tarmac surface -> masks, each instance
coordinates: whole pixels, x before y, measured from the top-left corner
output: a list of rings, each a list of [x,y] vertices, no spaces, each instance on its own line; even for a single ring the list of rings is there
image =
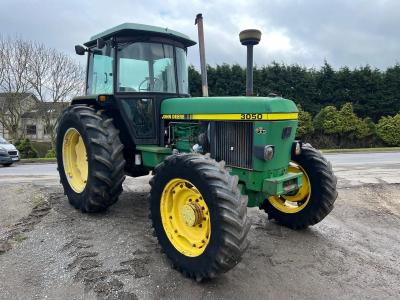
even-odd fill
[[[148,204],[146,198],[149,191],[148,181],[150,177],[128,178],[124,183],[124,191],[118,202],[104,214],[83,214],[70,207],[59,183],[55,164],[17,164],[7,168],[0,167],[0,299],[253,299],[319,299],[323,298],[358,299],[398,299],[400,294],[400,198],[400,153],[352,153],[325,155],[333,164],[338,180],[339,197],[331,214],[320,223],[306,230],[294,231],[268,221],[265,213],[255,208],[247,209],[252,225],[249,235],[251,244],[240,263],[234,269],[212,281],[197,283],[185,278],[172,268],[153,236],[148,216]]]

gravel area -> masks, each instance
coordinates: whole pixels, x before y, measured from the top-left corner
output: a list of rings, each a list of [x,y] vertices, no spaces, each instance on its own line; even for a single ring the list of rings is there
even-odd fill
[[[58,184],[53,180],[21,183],[7,182],[0,185],[1,220],[0,225],[0,299],[230,299],[313,299],[330,298],[351,299],[358,298],[383,299],[397,299],[400,294],[400,261],[397,256],[400,251],[400,184],[373,184],[354,186],[342,183],[335,209],[322,223],[303,231],[294,231],[280,226],[268,220],[263,212],[254,208],[248,210],[252,225],[249,235],[251,244],[242,261],[234,269],[212,281],[199,284],[183,277],[180,273],[172,269],[153,236],[148,217],[148,204],[146,198],[149,190],[148,177],[125,180],[122,197],[108,212],[101,214],[83,214],[71,207]]]

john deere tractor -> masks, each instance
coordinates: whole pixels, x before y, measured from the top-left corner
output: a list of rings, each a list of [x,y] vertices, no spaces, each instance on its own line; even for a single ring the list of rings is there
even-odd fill
[[[122,185],[126,175],[135,177],[152,174],[149,198],[151,222],[161,247],[175,268],[189,277],[198,280],[212,278],[233,268],[240,260],[248,245],[247,235],[251,224],[247,216],[247,207],[258,207],[279,224],[295,229],[301,229],[319,222],[330,213],[337,195],[336,180],[329,162],[312,146],[295,139],[298,120],[298,111],[294,102],[275,95],[270,97],[241,96],[237,97],[190,97],[188,85],[187,49],[197,43],[185,35],[169,29],[132,23],[124,23],[94,36],[82,46],[75,46],[76,54],[87,55],[86,96],[75,97],[59,119],[57,133],[57,161],[61,182],[71,205],[83,212],[101,212],[115,203],[123,190]],[[241,33],[241,43],[252,47],[260,38],[260,32],[250,30]],[[247,60],[252,63],[252,50]],[[251,76],[248,84],[251,92],[252,83]]]

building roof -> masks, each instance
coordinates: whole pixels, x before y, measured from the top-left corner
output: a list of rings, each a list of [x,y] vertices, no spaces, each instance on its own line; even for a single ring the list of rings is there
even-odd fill
[[[28,111],[24,113],[21,117],[26,119],[30,118],[31,119],[35,119],[37,118],[45,115],[52,112],[56,112],[58,116],[58,114],[63,110],[71,103],[69,102],[38,102],[37,104]]]
[[[14,102],[12,101],[21,101],[27,99],[32,99],[36,102],[38,102],[38,100],[36,96],[32,93],[27,93],[7,92],[4,92],[0,93],[0,109],[4,110],[5,109],[12,106]]]
[[[174,40],[178,41],[182,43],[187,47],[192,46],[196,44],[196,42],[192,40],[186,35],[176,31],[166,28],[155,26],[133,23],[124,23],[95,35],[91,37],[89,41],[85,43],[85,46],[91,46],[95,44],[97,39],[100,38],[106,39],[106,38],[117,35],[122,36],[148,35],[153,36],[157,36],[168,37]]]
[[[20,99],[24,99],[29,97],[30,96],[37,100],[36,96],[32,93],[24,92],[25,93],[13,92],[0,92],[0,99],[16,98]]]

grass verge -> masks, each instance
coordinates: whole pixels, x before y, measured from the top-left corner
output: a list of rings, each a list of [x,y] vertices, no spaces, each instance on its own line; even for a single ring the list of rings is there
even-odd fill
[[[18,162],[23,164],[26,163],[43,163],[56,162],[56,158],[31,158],[27,159],[22,159]]]

